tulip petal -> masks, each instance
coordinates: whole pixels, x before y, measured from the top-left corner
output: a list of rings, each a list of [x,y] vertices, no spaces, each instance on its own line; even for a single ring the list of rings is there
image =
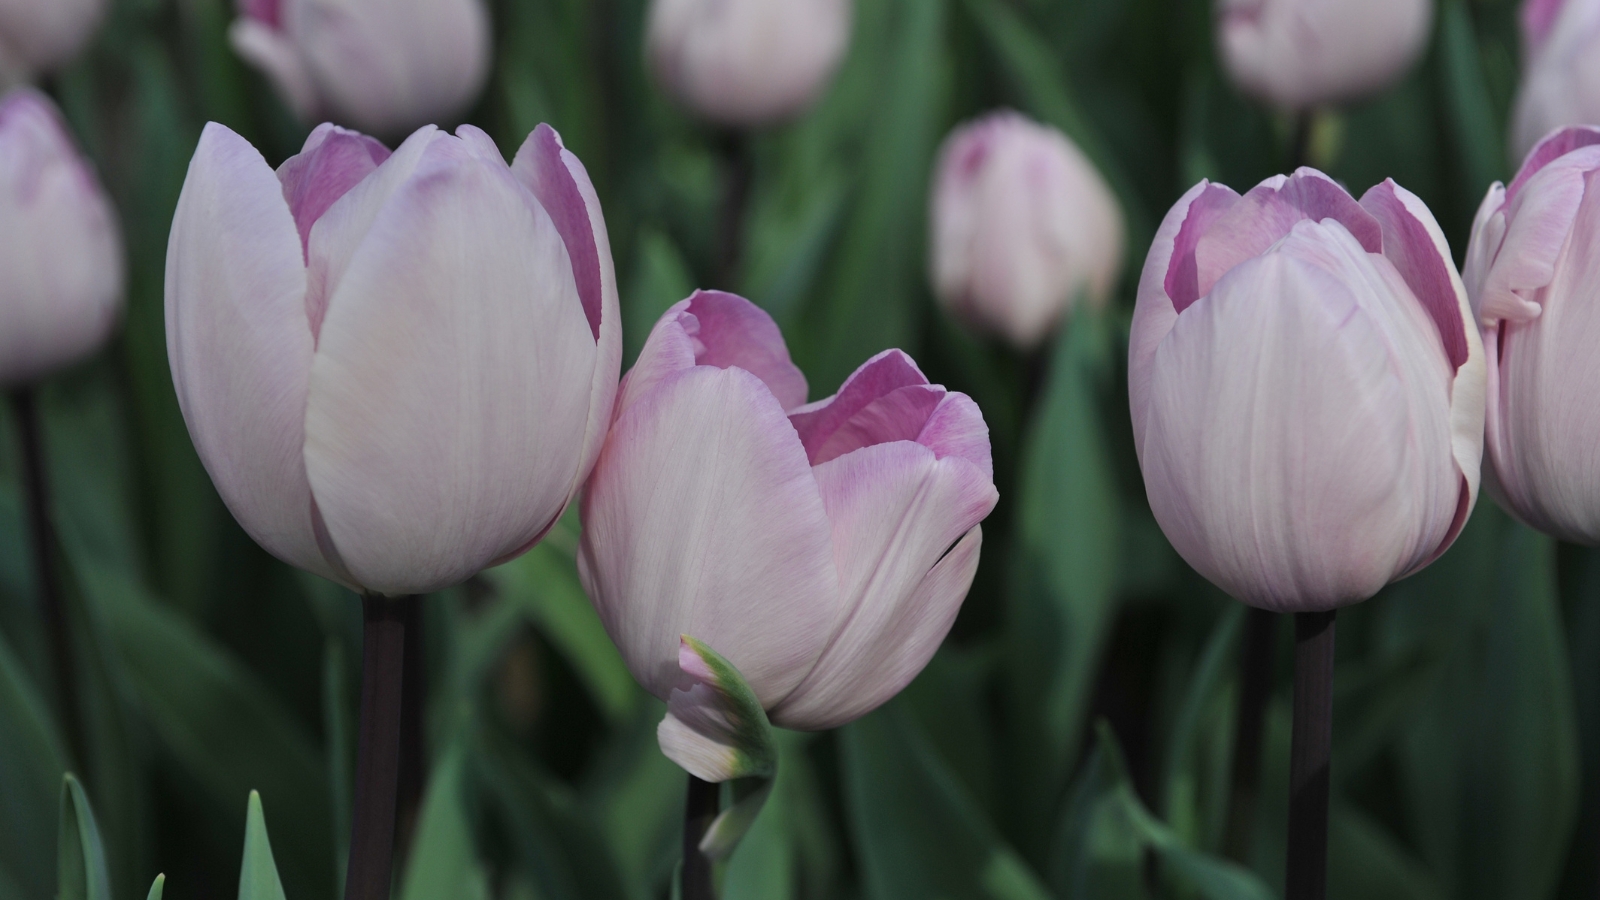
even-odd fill
[[[307,255],[311,227],[338,199],[363,180],[391,155],[389,150],[375,139],[325,122],[316,128],[308,138],[300,154],[286,160],[277,173]]]
[[[278,179],[259,153],[238,135],[213,122],[203,132],[180,197],[170,235],[166,272],[167,342],[175,389],[194,444],[224,501],[250,536],[279,559],[329,578],[338,578],[318,548],[312,521],[312,498],[302,454],[312,343],[304,306],[306,279],[299,239]]]
[[[422,593],[456,583],[531,541],[568,502],[581,457],[581,436],[588,420],[597,349],[579,305],[566,251],[554,226],[502,162],[483,160],[453,137],[434,140],[410,178],[394,189],[337,280],[315,353],[306,416],[306,467],[330,536],[351,573],[366,587],[384,593]],[[313,260],[323,224],[356,195],[353,190],[313,230]]]
[[[1600,146],[1582,148],[1544,167],[1520,186],[1514,197],[1507,191],[1506,231],[1484,279],[1479,304],[1485,317],[1525,321],[1540,315],[1540,306],[1533,296],[1553,280],[1558,256],[1563,252],[1584,195],[1586,172],[1600,166]]]
[[[679,678],[678,635],[690,633],[723,654],[742,674],[766,707],[787,696],[808,672],[829,637],[841,604],[829,521],[809,462],[777,400],[756,376],[739,368],[696,367],[651,392],[651,402],[631,405],[618,416],[584,494],[580,564],[586,588],[635,678],[652,694],[665,699]]]
[[[975,465],[992,481],[993,467],[989,431],[978,406],[969,396],[961,393],[946,393],[916,438],[917,442],[933,450],[937,458],[952,456],[964,458]]]
[[[966,593],[977,556],[976,540],[954,558],[953,571],[939,576],[926,592],[919,590],[948,550],[990,513],[999,497],[993,485],[977,467],[957,456],[939,460],[929,449],[909,441],[875,445],[817,466],[815,472],[833,529],[833,548],[846,605],[831,640],[805,681],[771,711],[772,721],[789,728],[827,729],[859,717],[892,697],[922,669],[946,634]]]
[[[858,413],[878,399],[901,387],[927,385],[927,379],[909,356],[896,348],[881,352],[864,363],[846,380],[835,395],[794,410],[789,416],[814,464],[816,454],[835,432]]]
[[[294,44],[281,32],[253,18],[243,17],[231,23],[228,33],[229,42],[239,56],[265,74],[294,114],[301,119],[315,120],[319,115],[319,102],[316,84]]]
[[[1508,200],[1515,197],[1525,183],[1546,166],[1557,159],[1583,147],[1600,144],[1600,127],[1589,125],[1572,125],[1558,130],[1542,139],[1528,154],[1507,190]]]
[[[811,452],[812,466],[820,465],[845,454],[861,448],[894,441],[915,441],[922,432],[930,417],[945,395],[943,388],[930,385],[910,385],[893,391],[873,401],[844,423]]]
[[[1399,186],[1390,178],[1363,194],[1361,205],[1382,224],[1382,252],[1394,265],[1437,327],[1452,367],[1459,369],[1467,360],[1469,353],[1469,336],[1472,332],[1470,306],[1453,264],[1447,243],[1433,216],[1415,195]]]
[[[696,777],[714,783],[749,777],[769,778],[776,773],[777,751],[768,719],[759,701],[736,668],[708,645],[686,634],[680,638],[679,663],[682,676],[668,698],[668,713],[658,728],[658,740],[664,755]]]
[[[584,312],[596,341],[598,356],[591,385],[590,408],[580,465],[574,484],[574,493],[588,477],[607,434],[617,397],[622,351],[619,295],[609,238],[599,198],[582,162],[562,146],[559,134],[547,125],[540,125],[519,150],[511,169],[552,216],[571,260]],[[598,279],[585,288],[587,275],[580,277],[578,259],[593,259]],[[574,192],[586,219],[579,221],[572,206]],[[585,300],[584,290],[598,291]]]

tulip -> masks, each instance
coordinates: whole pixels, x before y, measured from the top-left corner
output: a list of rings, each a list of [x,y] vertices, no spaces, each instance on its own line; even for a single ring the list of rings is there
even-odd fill
[[[606,431],[621,363],[616,279],[600,205],[583,167],[547,125],[532,133],[510,167],[485,133],[465,125],[453,137],[429,125],[413,134],[392,155],[372,138],[325,124],[275,173],[245,140],[214,122],[203,132],[178,204],[168,249],[166,295],[168,351],[177,394],[196,449],[228,507],[253,539],[288,563],[370,593],[397,595],[435,591],[527,549],[554,524],[590,470]]]
[[[1420,56],[1430,31],[1433,8],[1432,0],[1218,0],[1217,35],[1220,56],[1231,79],[1242,91],[1284,109],[1299,111],[1372,93],[1399,79]]]
[[[1141,278],[1131,336],[1129,378],[1135,442],[1152,511],[1174,547],[1196,570],[1248,605],[1279,611],[1320,612],[1365,599],[1389,582],[1426,566],[1453,543],[1477,497],[1484,410],[1484,352],[1444,238],[1430,212],[1415,196],[1387,180],[1357,200],[1320,172],[1302,168],[1294,176],[1271,178],[1241,197],[1225,186],[1201,182],[1174,206],[1159,229]]]
[[[931,271],[936,294],[944,306],[977,329],[1002,335],[1023,350],[1037,346],[1079,298],[1103,306],[1122,264],[1123,222],[1118,202],[1092,163],[1062,132],[1008,111],[994,113],[955,130],[944,143],[936,170],[931,203]]]
[[[1600,543],[1600,423],[1593,400],[1600,385],[1600,362],[1594,354],[1600,327],[1600,127],[1571,127],[1550,135],[1535,148],[1509,186],[1492,185],[1476,217],[1464,272],[1468,292],[1481,323],[1488,367],[1487,434],[1490,491],[1515,516],[1534,527],[1567,540],[1592,545]]]
[[[229,36],[236,53],[266,74],[290,108],[307,123],[330,118],[379,135],[399,135],[423,124],[456,116],[474,100],[488,76],[490,48],[489,20],[482,0],[238,0],[240,16],[232,25]]]
[[[115,214],[87,162],[80,157],[56,109],[47,97],[29,88],[19,88],[0,101],[0,233],[6,237],[0,244],[0,385],[14,386],[34,381],[97,350],[108,337],[120,314],[123,282],[123,256]]]
[[[791,361],[778,328],[764,312],[736,295],[701,291],[674,306],[659,320],[619,393],[615,419],[585,494],[578,568],[585,587],[636,680],[675,709],[661,731],[664,751],[681,764],[693,756],[693,684],[704,680],[683,637],[703,643],[735,666],[775,725],[810,730],[835,727],[869,712],[897,693],[924,667],[948,631],[974,576],[982,538],[980,524],[997,502],[986,424],[968,396],[930,384],[907,355],[889,350],[863,364],[832,397],[807,405],[807,382]]]
[[[1600,124],[1600,3],[1595,0],[1526,0],[1521,10],[1524,74],[1514,104],[1510,146],[1514,157],[1519,159],[1547,134],[1562,125]]]
[[[646,42],[647,61],[660,84],[681,103],[708,120],[731,126],[755,126],[790,118],[804,111],[817,99],[842,60],[850,39],[853,0],[655,0],[649,12]]]
[[[0,73],[9,79],[25,77],[31,73],[54,71],[77,56],[102,21],[107,7],[107,0],[0,0]]]

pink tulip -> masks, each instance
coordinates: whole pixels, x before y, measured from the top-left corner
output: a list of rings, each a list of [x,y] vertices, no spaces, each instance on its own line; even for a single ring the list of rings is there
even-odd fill
[[[11,77],[25,77],[33,73],[54,71],[75,58],[87,43],[103,20],[107,7],[107,0],[0,0],[0,74]]]
[[[654,0],[650,10],[646,37],[648,61],[659,83],[682,104],[705,118],[725,125],[754,126],[791,118],[807,109],[820,95],[843,58],[850,36],[854,0]]]
[[[1565,125],[1600,124],[1600,0],[1525,0],[1521,13],[1524,72],[1514,105],[1510,147],[1514,156],[1520,158],[1552,130]]]
[[[1421,55],[1431,28],[1433,0],[1218,0],[1217,38],[1220,56],[1231,79],[1245,92],[1289,111],[1353,99],[1376,91],[1399,79]]]
[[[1002,111],[963,126],[947,137],[936,169],[931,206],[930,258],[934,287],[942,304],[979,330],[998,333],[1023,350],[1039,345],[1078,298],[1103,306],[1122,264],[1123,220],[1116,198],[1091,162],[1061,131],[1035,123],[1016,112]]]
[[[982,538],[979,524],[996,504],[987,427],[971,398],[929,383],[909,357],[897,350],[883,352],[860,367],[833,397],[806,405],[807,386],[770,317],[741,297],[700,291],[662,316],[620,390],[614,422],[585,494],[579,564],[584,584],[634,676],[650,693],[673,702],[675,719],[693,724],[698,673],[692,652],[680,667],[681,636],[700,640],[736,666],[775,724],[796,729],[828,729],[862,716],[895,695],[923,668],[945,636],[973,579]],[[680,743],[694,736],[663,726],[663,750],[680,763],[692,752]]]
[[[490,35],[488,15],[482,0],[237,0],[240,14],[230,30],[230,40],[239,55],[262,71],[274,84],[282,98],[303,121],[316,122],[329,118],[379,135],[398,135],[429,122],[450,119],[469,107],[482,88],[489,71]]]
[[[1129,374],[1135,440],[1153,513],[1176,549],[1201,574],[1249,605],[1285,612],[1323,611],[1368,598],[1386,584],[1426,566],[1452,544],[1477,498],[1484,412],[1484,353],[1443,235],[1424,204],[1390,180],[1375,186],[1358,201],[1320,172],[1303,168],[1291,177],[1274,176],[1241,197],[1225,186],[1201,182],[1175,205],[1161,225],[1144,267],[1132,329]]]
[[[392,155],[373,139],[325,124],[275,173],[249,143],[214,122],[203,133],[178,204],[168,249],[166,295],[168,351],[177,394],[197,450],[229,508],[254,539],[284,561],[356,588],[389,595],[419,593],[454,584],[531,546],[558,518],[592,467],[609,421],[620,364],[618,301],[605,223],[585,169],[547,125],[533,132],[510,167],[485,133],[466,125],[453,137],[430,126],[413,133]]]
[[[1595,398],[1600,391],[1600,357],[1595,354],[1600,331],[1600,127],[1571,127],[1551,135],[1535,147],[1509,187],[1492,185],[1474,223],[1464,274],[1469,296],[1481,322],[1488,367],[1487,434],[1490,491],[1517,517],[1541,530],[1578,543],[1600,544],[1600,415],[1596,414]]]
[[[0,104],[0,273],[0,386],[30,382],[92,353],[104,343],[121,313],[123,282],[123,255],[115,214],[88,163],[82,159],[50,99],[29,88],[12,91]]]

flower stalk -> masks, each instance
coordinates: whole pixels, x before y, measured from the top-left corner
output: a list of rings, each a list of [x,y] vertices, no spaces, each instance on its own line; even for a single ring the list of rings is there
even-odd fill
[[[700,847],[719,812],[721,784],[703,780],[690,773],[687,778],[683,841],[683,855],[681,873],[681,900],[714,900],[716,895],[713,883],[712,857]]]
[[[1332,695],[1336,610],[1321,612],[1303,612],[1295,614],[1295,654],[1286,893],[1287,900],[1322,900],[1326,897],[1329,784],[1332,724]]]
[[[416,596],[393,598],[368,593],[362,596],[364,625],[361,699],[358,728],[358,752],[345,892],[345,900],[389,900],[393,865],[397,792],[399,776],[408,607],[417,604]]]

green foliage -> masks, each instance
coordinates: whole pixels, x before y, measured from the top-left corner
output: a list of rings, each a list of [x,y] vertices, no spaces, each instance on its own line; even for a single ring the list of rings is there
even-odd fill
[[[1180,193],[1203,176],[1243,189],[1287,167],[1290,121],[1239,96],[1219,69],[1209,29],[1215,0],[857,0],[853,46],[827,94],[803,117],[737,139],[694,120],[650,84],[641,49],[647,0],[491,0],[496,55],[489,86],[468,116],[511,154],[537,122],[550,121],[595,178],[614,252],[629,361],[663,311],[698,286],[742,290],[776,317],[819,399],[875,351],[899,345],[935,380],[974,396],[990,425],[1001,505],[984,525],[983,563],[946,647],[897,701],[830,735],[773,734],[782,760],[764,806],[720,869],[727,900],[1147,898],[1258,900],[1280,887],[1287,797],[1288,653],[1275,662],[1255,834],[1243,861],[1223,860],[1242,612],[1185,566],[1157,529],[1144,498],[1128,420],[1124,354],[1137,274],[1154,228]],[[232,0],[113,0],[110,20],[84,58],[48,83],[116,202],[129,254],[128,308],[113,348],[41,388],[43,414],[79,696],[75,730],[63,717],[23,522],[14,423],[0,412],[0,899],[222,896],[331,900],[341,894],[361,649],[357,598],[270,559],[232,522],[194,452],[170,383],[162,306],[167,231],[192,150],[206,120],[226,123],[280,163],[307,134],[226,43]],[[1600,553],[1560,547],[1511,522],[1485,498],[1454,549],[1429,569],[1340,616],[1330,855],[1334,900],[1593,897],[1600,874],[1600,618]],[[397,886],[402,900],[656,900],[667,895],[679,849],[684,776],[657,748],[664,705],[636,686],[579,584],[574,512],[536,549],[425,602],[426,792],[403,830]],[[952,125],[1004,105],[1063,129],[1105,173],[1126,213],[1129,251],[1119,287],[1104,309],[1079,308],[1047,349],[1023,355],[966,331],[935,306],[927,284],[926,198],[937,146]],[[1458,256],[1487,183],[1511,173],[1504,132],[1518,71],[1514,0],[1440,0],[1427,57],[1388,91],[1315,118],[1311,158],[1357,193],[1390,176],[1430,204]],[[725,193],[742,167],[751,175],[736,267],[722,265]],[[277,845],[269,845],[261,797],[274,811]]]

